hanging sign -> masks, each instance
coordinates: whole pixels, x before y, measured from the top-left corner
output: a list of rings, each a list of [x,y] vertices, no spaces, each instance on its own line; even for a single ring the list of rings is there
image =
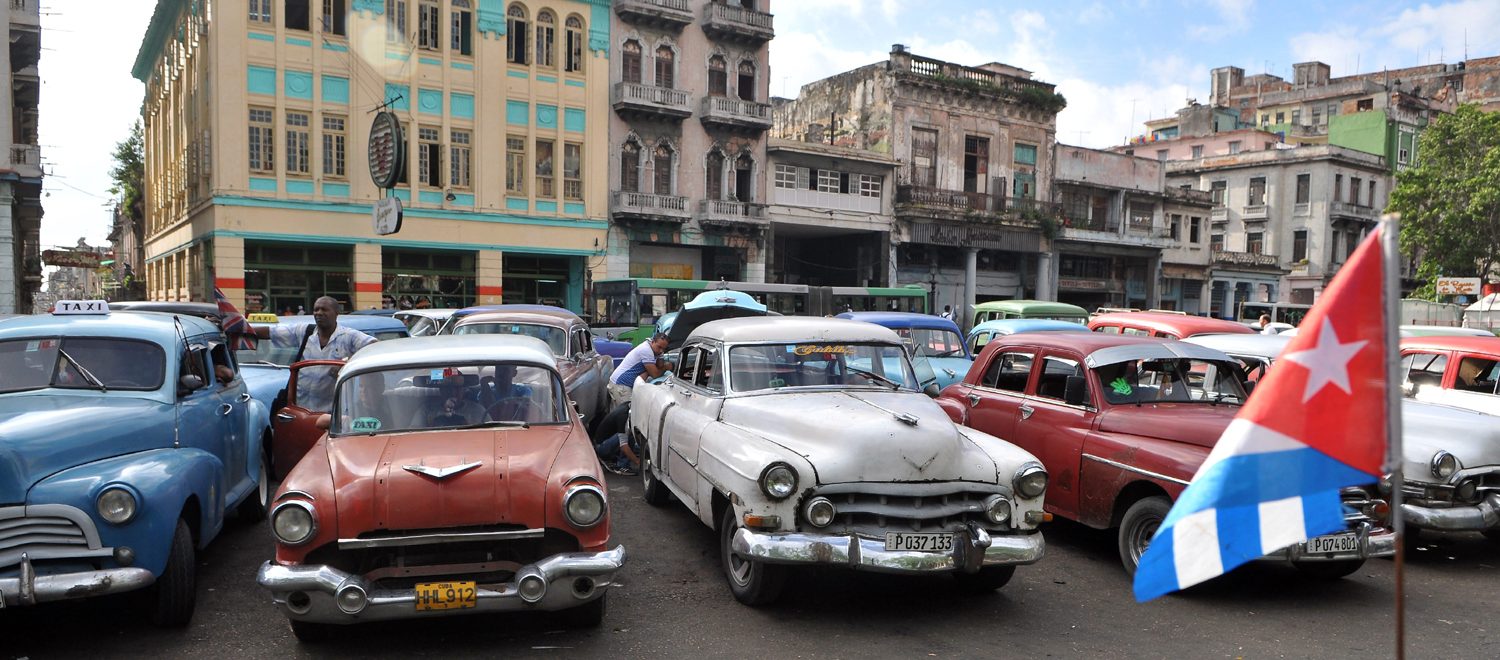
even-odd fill
[[[368,155],[370,174],[376,186],[383,189],[394,188],[405,165],[405,141],[399,119],[393,113],[384,111],[376,114],[370,129]]]
[[[399,198],[393,197],[388,197],[378,200],[373,206],[372,216],[373,214],[374,232],[378,235],[389,235],[399,231],[402,223],[403,211]]]

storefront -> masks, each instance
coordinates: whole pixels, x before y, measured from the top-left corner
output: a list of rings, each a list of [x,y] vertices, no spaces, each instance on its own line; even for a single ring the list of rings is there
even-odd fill
[[[1041,240],[1037,231],[990,225],[968,225],[904,220],[897,223],[905,240],[895,246],[896,278],[895,286],[913,284],[925,286],[932,292],[930,312],[937,313],[949,306],[963,317],[969,305],[967,290],[972,289],[975,302],[1026,297],[1026,273],[1038,272],[1036,253],[1040,252]],[[970,267],[974,275],[971,282],[969,277]],[[1029,278],[1032,284],[1034,291],[1035,279]]]
[[[345,309],[350,309],[353,301],[352,250],[349,246],[326,245],[308,246],[286,243],[246,241],[244,249],[246,313],[269,312],[286,315],[311,312],[314,300],[325,295],[338,300]]]
[[[475,253],[459,251],[424,251],[396,248],[387,248],[382,251],[382,295],[391,299],[399,309],[460,308],[473,305],[477,301]]]

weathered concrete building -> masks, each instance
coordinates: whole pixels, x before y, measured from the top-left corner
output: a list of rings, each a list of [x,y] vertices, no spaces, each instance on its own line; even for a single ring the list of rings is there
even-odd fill
[[[934,310],[949,305],[965,314],[976,300],[1017,298],[1054,288],[1048,281],[1053,269],[1044,248],[1044,235],[1056,229],[1055,207],[1052,203],[1052,159],[1057,113],[1065,103],[1053,85],[1032,79],[1029,71],[998,63],[969,67],[914,55],[898,43],[885,60],[803,86],[797,99],[776,106],[774,136],[866,150],[888,155],[896,161],[894,216],[890,259],[895,265],[895,285],[920,284],[932,288]]]
[[[1210,193],[1188,187],[1167,185],[1164,213],[1167,219],[1167,232],[1170,246],[1162,252],[1162,263],[1159,308],[1182,311],[1192,314],[1206,314],[1211,278],[1208,227],[1212,205]]]
[[[0,100],[0,135],[8,136],[9,148],[0,151],[0,313],[31,313],[42,279],[40,240],[42,172],[38,139],[38,107],[40,84],[37,67],[40,56],[40,15],[38,2],[12,2],[2,10],[9,37],[9,48],[0,50],[0,70],[5,72],[8,81]]]
[[[769,211],[770,229],[766,264],[767,281],[822,286],[886,286],[895,279],[890,254],[890,235],[893,223],[892,208],[895,196],[891,185],[898,163],[888,154],[810,141],[795,141],[771,138],[767,148],[770,167],[773,174]]]
[[[1162,252],[1173,245],[1164,213],[1164,162],[1062,144],[1056,146],[1055,200],[1060,204],[1061,226],[1051,245],[1051,275],[1043,279],[1053,284],[1054,290],[1037,289],[1037,297],[1075,304],[1091,310],[1102,306],[1150,308],[1160,307]]]
[[[766,194],[768,173],[764,135],[770,127],[768,44],[775,34],[767,0],[691,3],[686,0],[618,0],[613,3],[610,68],[612,114],[609,120],[610,231],[606,269],[609,277],[647,277],[764,282],[767,234]]]

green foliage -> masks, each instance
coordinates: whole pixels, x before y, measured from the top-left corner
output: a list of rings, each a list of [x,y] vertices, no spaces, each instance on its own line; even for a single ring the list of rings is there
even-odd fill
[[[144,169],[143,130],[141,122],[137,120],[127,138],[116,145],[113,155],[114,165],[109,172],[114,185],[108,191],[120,199],[122,213],[128,217],[137,230],[137,236],[144,238],[143,232],[139,231],[143,224],[145,215],[144,206]]]
[[[1500,113],[1481,112],[1476,105],[1461,105],[1453,114],[1439,116],[1423,133],[1418,145],[1417,165],[1399,173],[1388,211],[1402,214],[1400,243],[1403,253],[1420,258],[1416,277],[1424,281],[1429,291],[1438,276],[1487,276],[1500,262]]]
[[[939,73],[932,75],[933,79],[947,85],[964,89],[971,92],[997,94],[1020,106],[1053,114],[1062,111],[1068,103],[1062,94],[1049,91],[1041,87],[1028,86],[1016,91],[977,79],[950,76]]]

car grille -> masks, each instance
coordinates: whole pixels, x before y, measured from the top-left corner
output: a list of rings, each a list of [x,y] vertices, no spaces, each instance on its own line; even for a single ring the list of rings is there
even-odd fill
[[[838,512],[833,522],[825,528],[814,528],[803,521],[803,530],[816,530],[823,533],[856,534],[872,537],[882,537],[887,532],[930,532],[953,531],[972,521],[986,528],[1003,528],[990,522],[984,514],[984,500],[994,494],[1010,495],[991,486],[989,491],[971,484],[951,484],[952,490],[924,488],[915,493],[903,484],[861,484],[851,489],[848,485],[820,489],[813,494],[828,498]]]
[[[23,553],[32,559],[47,559],[86,555],[99,547],[91,522],[86,530],[77,520],[88,520],[81,512],[71,507],[52,505],[32,507],[33,515],[26,515],[26,507],[12,507],[0,508],[0,568],[19,564]]]
[[[1348,487],[1341,490],[1341,502],[1344,508],[1344,517],[1347,523],[1353,526],[1363,522],[1368,522],[1379,525],[1387,524],[1388,512],[1383,514],[1378,510],[1385,509],[1385,501],[1374,494],[1372,489],[1368,489],[1361,487]]]
[[[366,548],[342,548],[334,542],[311,551],[305,563],[331,565],[344,571],[369,577],[375,575],[380,585],[407,584],[402,580],[471,579],[488,577],[504,579],[516,568],[559,553],[579,551],[580,546],[575,536],[555,529],[546,529],[541,537],[512,540],[445,542]],[[403,530],[394,532],[380,532],[361,534],[361,539],[376,539],[453,530]],[[457,528],[463,531],[512,531],[508,525],[482,528]]]

